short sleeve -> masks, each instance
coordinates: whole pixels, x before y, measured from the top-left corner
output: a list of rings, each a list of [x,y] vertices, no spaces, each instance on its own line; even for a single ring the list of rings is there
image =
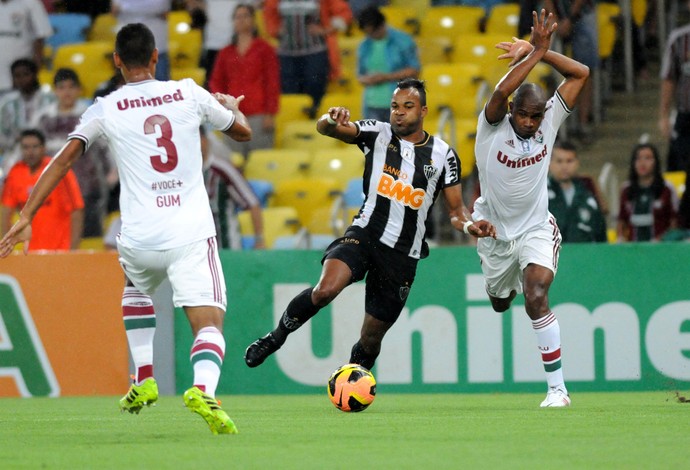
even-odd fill
[[[224,131],[230,128],[235,121],[235,114],[221,105],[209,92],[195,83],[190,79],[185,79],[191,87],[193,95],[195,96],[198,104],[198,112],[202,123],[208,124],[214,129]]]
[[[85,152],[89,148],[91,144],[104,134],[104,122],[105,120],[102,106],[98,98],[97,101],[87,109],[81,117],[79,122],[73,131],[68,136],[68,140],[74,139],[78,139],[83,141],[85,145]]]

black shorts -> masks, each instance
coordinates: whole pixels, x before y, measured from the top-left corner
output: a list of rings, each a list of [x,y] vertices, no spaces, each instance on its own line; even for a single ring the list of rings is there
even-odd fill
[[[333,241],[326,250],[322,259],[322,263],[327,259],[339,259],[348,265],[352,272],[352,283],[359,281],[366,277],[365,311],[376,319],[393,324],[399,316],[405,304],[415,277],[418,260],[408,256],[375,240],[371,240],[365,230],[359,227],[349,227],[344,236]]]

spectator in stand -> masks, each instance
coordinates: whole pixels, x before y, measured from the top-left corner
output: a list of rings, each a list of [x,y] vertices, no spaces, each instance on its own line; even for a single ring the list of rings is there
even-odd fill
[[[688,48],[690,44],[690,24],[675,29],[671,32],[667,41],[660,71],[661,85],[661,92],[659,114],[659,128],[663,136],[670,140],[667,162],[667,171],[683,171],[690,163],[690,73],[688,73]],[[677,112],[673,126],[670,118],[673,107]],[[690,1],[686,4],[690,7]]]
[[[629,179],[623,186],[621,191],[617,233],[619,241],[652,241],[659,240],[670,229],[675,227],[678,207],[678,199],[674,187],[669,183],[665,181],[662,175],[659,153],[656,147],[650,144],[638,144],[633,149],[630,162]]]
[[[170,79],[170,61],[168,53],[168,30],[167,15],[171,10],[171,0],[112,0],[111,5],[111,10],[118,20],[118,29],[127,24],[134,23],[143,23],[153,32],[158,51],[158,58],[155,79],[164,81]]]
[[[216,63],[208,84],[210,92],[229,94],[233,96],[246,96],[240,104],[240,109],[247,117],[253,132],[252,140],[248,142],[239,142],[229,139],[224,139],[232,150],[240,153],[247,159],[250,150],[274,147],[275,117],[278,111],[280,90],[280,76],[278,59],[274,48],[266,41],[258,37],[255,18],[255,8],[247,4],[239,4],[232,14],[234,32],[231,44],[220,51],[216,58]]]
[[[21,130],[27,128],[35,113],[55,101],[56,97],[52,92],[42,90],[38,81],[38,67],[34,61],[28,58],[13,61],[11,68],[14,90],[4,95],[0,102],[0,155],[4,155],[2,162],[3,173],[7,172],[11,166],[19,160],[20,156],[16,144]]]
[[[24,251],[54,250],[65,251],[78,248],[81,239],[84,205],[76,178],[71,169],[66,176],[48,197],[45,203],[37,212],[33,222],[30,243],[25,243]],[[28,129],[21,132],[19,142],[22,160],[12,167],[6,179],[2,194],[2,232],[7,231],[12,224],[12,217],[23,208],[38,178],[51,160],[45,153],[45,137],[38,129]]]
[[[313,101],[310,113],[314,117],[327,88],[329,80],[335,80],[340,77],[340,62],[337,44],[337,32],[346,30],[352,18],[351,10],[346,0],[266,0],[264,4],[264,18],[268,34],[279,40],[278,55],[280,60],[281,92],[290,94],[303,93],[310,95]]]
[[[77,178],[84,201],[84,224],[83,237],[99,237],[103,235],[103,227],[109,190],[118,181],[115,166],[111,163],[105,143],[98,141],[93,143],[85,153],[83,158],[77,159],[72,168]],[[87,102],[80,100],[81,88],[79,77],[73,69],[61,68],[56,71],[54,78],[54,87],[57,101],[38,111],[32,120],[31,126],[40,129],[45,133],[47,154],[53,156],[58,152],[69,135],[74,129],[88,106]]]
[[[572,134],[584,144],[590,144],[594,137],[590,121],[593,109],[594,87],[593,71],[599,69],[598,28],[595,0],[545,0],[543,4],[547,11],[553,13],[558,25],[557,36],[562,42],[562,47],[571,46],[570,56],[577,61],[589,67],[591,73],[580,95],[578,103],[578,123]]]
[[[237,168],[227,159],[214,155],[211,150],[205,129],[200,127],[202,157],[204,161],[204,180],[210,203],[216,227],[218,246],[222,248],[237,250],[242,249],[242,242],[239,225],[236,214],[240,210],[250,210],[255,237],[253,248],[260,249],[265,248],[263,233],[263,226],[261,204],[247,181]]]
[[[387,25],[385,17],[378,7],[370,6],[362,11],[358,17],[358,23],[361,30],[365,33],[366,37],[358,47],[357,62],[358,81],[364,86],[363,101],[363,118],[388,122],[390,117],[390,98],[397,85],[398,81],[407,78],[417,78],[420,68],[416,44],[411,36]]]
[[[10,72],[11,66],[17,59],[28,58],[38,66],[42,64],[44,41],[53,34],[47,13],[42,3],[38,0],[0,0],[0,48],[1,52],[0,57],[0,96],[10,91],[13,86],[13,78]]]
[[[579,160],[576,147],[568,141],[557,141],[553,148],[550,166],[550,177],[548,181],[549,211],[555,218],[565,243],[580,242],[607,242],[606,222],[594,192],[589,188],[592,183],[591,178],[578,176]]]

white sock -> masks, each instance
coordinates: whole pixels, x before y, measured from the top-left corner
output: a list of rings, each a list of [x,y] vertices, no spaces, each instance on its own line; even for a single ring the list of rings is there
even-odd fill
[[[122,297],[122,306],[123,318],[130,351],[135,368],[135,384],[140,385],[145,379],[153,377],[153,342],[156,324],[155,312],[150,296],[144,294],[134,287],[125,287]]]
[[[224,358],[225,348],[225,340],[222,334],[217,328],[211,326],[202,328],[198,333],[192,346],[190,357],[194,373],[194,384],[208,395],[214,398],[220,375],[221,369]]]
[[[538,346],[546,374],[547,383],[550,388],[559,388],[567,393],[563,377],[561,361],[561,341],[559,324],[554,314],[550,311],[545,317],[532,321],[532,325],[537,337]]]

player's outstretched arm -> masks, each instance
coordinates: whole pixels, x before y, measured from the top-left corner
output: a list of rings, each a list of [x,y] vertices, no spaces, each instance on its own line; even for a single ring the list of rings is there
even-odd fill
[[[244,94],[238,97],[234,97],[230,95],[219,93],[214,93],[213,95],[218,101],[222,105],[227,109],[233,112],[235,116],[235,121],[230,128],[223,132],[224,134],[239,142],[251,141],[252,131],[246,116],[239,110],[239,103],[244,100]]]
[[[507,53],[500,56],[499,59],[512,58],[511,64],[515,64],[496,86],[492,95],[486,105],[485,114],[488,122],[493,123],[499,122],[506,115],[509,98],[525,80],[531,71],[542,59],[549,50],[551,38],[557,26],[551,14],[546,15],[546,11],[542,9],[539,16],[533,11],[533,23],[530,43],[532,47],[530,51],[518,47],[507,49]],[[500,43],[497,47],[502,48],[501,44],[507,43]]]
[[[463,201],[461,183],[444,189],[443,192],[451,224],[457,230],[478,238],[487,237],[496,238],[496,229],[489,221],[483,220],[473,221],[470,213]]]
[[[80,157],[85,149],[82,141],[77,139],[71,139],[53,158],[40,176],[19,216],[19,220],[15,223],[0,241],[0,257],[7,257],[18,243],[24,243],[24,254],[28,251],[28,242],[31,236],[31,223],[36,213],[46,199],[70,169],[76,159]]]
[[[350,122],[350,110],[344,107],[331,107],[326,114],[322,115],[317,122],[317,130],[320,134],[339,139],[347,143],[352,143],[357,135],[358,130],[354,123]]]

